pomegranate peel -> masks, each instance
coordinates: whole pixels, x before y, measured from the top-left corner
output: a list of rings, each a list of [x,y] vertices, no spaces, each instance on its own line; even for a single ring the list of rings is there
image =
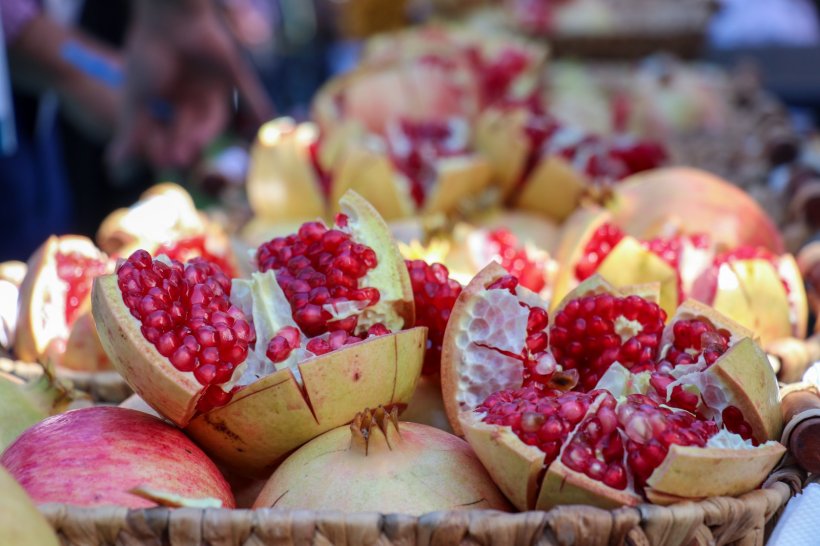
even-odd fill
[[[256,215],[277,220],[298,219],[324,217],[326,213],[324,197],[309,158],[309,146],[318,140],[318,131],[314,125],[307,123],[297,124],[290,118],[278,118],[267,123],[261,127],[251,152],[250,167],[247,179],[248,199]]]
[[[395,407],[390,414],[382,408],[358,413],[349,426],[336,428],[306,444],[282,463],[273,474],[254,504],[254,508],[280,508],[326,510],[341,510],[347,512],[375,511],[419,515],[432,511],[484,508],[508,511],[509,506],[473,453],[466,442],[440,430],[414,423],[398,422]],[[425,469],[425,475],[419,474],[419,469]]]
[[[500,427],[484,423],[479,415],[472,411],[466,411],[459,414],[458,422],[465,438],[472,447],[495,482],[507,498],[518,510],[525,511],[535,506],[539,486],[538,479],[543,467],[544,453],[536,447],[524,444],[509,427]]]
[[[116,274],[96,278],[92,290],[92,306],[93,316],[99,330],[101,343],[116,369],[126,380],[135,392],[162,415],[177,425],[183,427],[188,423],[195,413],[202,387],[192,374],[178,370],[168,359],[159,353],[156,347],[145,338],[140,329],[141,324],[132,314],[124,302]]]
[[[743,449],[728,449],[672,445],[666,458],[654,471],[647,482],[653,492],[689,499],[718,496],[736,496],[760,486],[785,453],[787,448],[777,442],[752,448],[750,454]]]
[[[559,222],[563,221],[573,213],[578,207],[589,188],[589,183],[574,169],[572,165],[561,157],[551,156],[540,160],[530,176],[515,201],[516,206],[525,210],[541,213]],[[550,196],[549,200],[543,197]]]
[[[60,237],[50,236],[28,261],[26,274],[21,284],[18,297],[19,307],[15,343],[15,354],[22,360],[31,362],[49,360],[61,363],[72,327],[83,307],[88,302],[91,280],[94,275],[105,273],[108,268],[108,259],[87,237],[69,235]]]
[[[500,189],[503,199],[509,197],[514,191],[523,173],[529,150],[529,143],[523,132],[527,116],[526,112],[521,109],[507,111],[503,109],[491,107],[482,112],[476,123],[475,138],[476,148],[488,159],[493,171],[494,178]]]
[[[99,371],[111,369],[111,364],[100,340],[98,331],[91,312],[89,299],[81,313],[74,322],[66,344],[65,352],[61,361],[61,366],[68,369],[76,370]]]
[[[447,213],[455,210],[462,201],[480,193],[491,182],[491,170],[488,162],[479,155],[472,154],[463,156],[439,159],[437,163],[437,179],[426,199],[421,213],[426,214]]]
[[[762,208],[744,190],[705,171],[686,167],[667,167],[636,174],[619,183],[617,190],[607,205],[616,223],[629,233],[642,238],[656,237],[663,234],[671,219],[677,218],[685,221],[690,225],[711,226],[710,231],[718,243],[723,243],[732,248],[742,245],[761,246],[779,254],[785,249],[777,228]]]

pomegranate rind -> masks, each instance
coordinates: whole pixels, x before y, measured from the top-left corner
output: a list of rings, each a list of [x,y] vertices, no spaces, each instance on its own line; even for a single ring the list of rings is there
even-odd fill
[[[496,108],[489,108],[480,115],[476,124],[475,139],[476,148],[489,162],[493,171],[493,177],[501,192],[503,198],[507,198],[514,191],[519,180],[523,173],[524,166],[530,149],[530,145],[524,133],[524,127],[528,114],[524,109],[515,109],[507,110]],[[545,196],[539,196],[540,200]]]
[[[389,320],[381,321],[389,328],[395,330],[412,326],[415,322],[415,311],[413,291],[408,271],[403,258],[388,226],[375,208],[355,191],[347,191],[339,201],[341,211],[348,216],[348,227],[355,241],[365,245],[376,251],[378,258],[378,265],[364,276],[364,285],[378,287],[380,294],[380,301],[373,307],[383,308],[390,307],[391,311],[403,319],[403,325],[391,324]],[[363,318],[369,313],[370,307],[363,312]]]
[[[336,203],[347,190],[354,190],[374,206],[387,221],[411,216],[415,211],[414,203],[410,195],[407,181],[397,179],[404,176],[395,171],[390,160],[386,155],[370,149],[365,146],[350,145],[339,162],[332,188],[331,202]]]
[[[588,186],[586,179],[574,169],[570,163],[558,156],[542,157],[527,180],[515,200],[515,206],[533,212],[538,212],[558,222],[564,222],[579,206]]]
[[[58,277],[56,257],[58,252],[70,253],[76,252],[85,257],[106,260],[105,256],[88,238],[81,236],[68,235],[64,236],[50,236],[27,261],[27,272],[21,284],[18,299],[19,311],[15,341],[15,353],[19,359],[30,362],[41,361],[49,356],[61,358],[62,354],[53,354],[51,345],[56,341],[60,343],[65,342],[70,334],[65,319],[65,311],[64,296],[61,305],[51,292],[55,290],[63,291],[62,284]],[[53,307],[47,310],[47,306]]]
[[[799,267],[794,257],[790,254],[784,254],[778,258],[777,268],[781,278],[785,281],[789,288],[789,299],[794,317],[793,331],[792,336],[801,339],[805,338],[807,334],[809,309],[805,286]]]
[[[449,213],[455,210],[464,200],[481,192],[491,182],[491,169],[489,163],[480,156],[473,154],[462,156],[439,159],[436,164],[437,179],[430,189],[422,209],[423,214]]]
[[[741,260],[720,265],[717,279],[718,285],[712,305],[716,310],[754,331],[760,338],[763,344],[792,335],[793,330],[788,296],[778,273],[770,262],[760,259]]]
[[[717,496],[734,496],[745,493],[760,486],[787,450],[779,443],[773,443],[749,449],[730,449],[672,445],[667,456],[646,481],[653,492],[685,498],[697,498]]]
[[[587,244],[594,233],[600,226],[611,220],[611,215],[605,210],[597,207],[585,206],[575,211],[562,226],[562,235],[555,256],[557,263],[561,265],[555,280],[553,291],[552,309],[578,284],[575,272],[575,266],[580,260]]]
[[[544,454],[538,447],[525,445],[509,427],[487,424],[481,421],[482,416],[471,411],[466,411],[459,414],[459,424],[464,436],[503,493],[517,509],[524,511],[534,508],[538,493],[539,477],[544,464]]]
[[[111,369],[112,365],[101,343],[96,325],[90,310],[90,299],[85,310],[77,317],[72,326],[60,365],[65,368],[80,371],[101,371]]]
[[[92,287],[92,313],[100,335],[100,340],[114,367],[138,395],[155,410],[178,426],[184,427],[195,414],[195,410],[202,388],[192,373],[181,372],[174,367],[168,359],[160,354],[152,343],[145,339],[140,330],[140,322],[132,315],[125,304],[117,282],[117,274],[112,274],[96,278]]]
[[[724,243],[731,248],[745,244],[765,247],[780,255],[784,250],[783,241],[775,224],[760,206],[746,193],[736,186],[716,176],[701,170],[687,167],[671,167],[651,170],[631,176],[619,183],[613,198],[606,204],[617,224],[627,232],[644,240],[663,235],[671,220],[677,221],[680,226],[695,226],[697,230],[707,226],[716,243]]]
[[[679,299],[676,270],[660,257],[644,247],[640,242],[628,236],[622,239],[609,253],[599,266],[596,272],[613,285],[618,287],[655,282],[660,283],[660,307],[666,311],[667,316],[671,316],[677,307]]]
[[[442,398],[440,377],[435,374],[430,375],[422,375],[417,383],[416,388],[407,408],[402,414],[403,421],[425,424],[452,434],[452,428],[447,417]]]
[[[411,399],[422,368],[427,329],[422,326],[373,338],[300,362],[299,369],[304,387],[299,386],[291,370],[283,369],[259,380],[238,391],[229,404],[198,416],[189,423],[186,430],[207,453],[235,470],[249,475],[264,476],[290,452],[319,435],[349,422],[363,407],[392,406],[405,407]]]
[[[263,125],[252,148],[247,183],[248,198],[252,209],[256,215],[279,221],[293,219],[324,217],[326,213],[325,201],[309,158],[309,146],[318,139],[318,129],[311,123],[296,124],[291,118],[278,118]]]
[[[462,338],[468,331],[468,324],[472,319],[474,307],[486,297],[486,286],[509,273],[499,264],[492,262],[479,272],[462,291],[453,307],[442,342],[441,372],[442,394],[446,413],[451,426],[456,435],[462,436],[464,432],[461,427],[459,416],[463,411],[473,409],[462,398],[462,387],[465,383],[482,391],[473,395],[482,400],[491,393],[507,388],[520,388],[523,382],[523,370],[520,361],[498,354],[498,367],[494,368],[494,373],[489,377],[471,377],[471,373],[482,370],[473,370],[466,360],[467,351]],[[521,331],[521,346],[523,349],[525,332]],[[507,365],[499,364],[504,361]]]

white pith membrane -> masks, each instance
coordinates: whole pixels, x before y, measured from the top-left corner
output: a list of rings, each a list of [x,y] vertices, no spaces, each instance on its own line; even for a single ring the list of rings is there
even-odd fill
[[[481,448],[474,446],[480,456],[487,454],[485,464],[504,491],[520,495],[521,485],[499,483],[505,480],[504,469],[493,468],[493,458],[499,458],[500,449],[510,449],[531,465],[534,460],[532,450],[544,453],[536,446],[524,444],[510,426],[488,424],[483,422],[488,413],[474,411],[489,395],[504,390],[517,390],[523,385],[523,368],[520,361],[483,348],[484,344],[506,349],[517,354],[524,343],[527,313],[515,313],[519,300],[505,289],[488,289],[482,292],[474,293],[465,318],[457,322],[456,347],[461,353],[456,399],[459,406],[459,419],[465,428],[469,427],[477,441],[488,441],[513,447]],[[666,372],[676,379],[667,389],[667,400],[677,384],[700,397],[698,411],[718,424],[718,432],[710,437],[703,447],[689,446],[685,448],[754,451],[771,457],[771,449],[780,445],[763,437],[758,445],[726,429],[721,422],[722,410],[733,404],[730,387],[710,371],[737,342],[749,340],[731,330],[727,351],[708,367],[702,354],[694,364],[678,366]],[[618,495],[634,495],[633,471],[627,463],[628,450],[624,449],[624,467],[629,481],[625,490],[613,489],[581,472],[568,469],[562,461],[565,451],[586,420],[591,418],[600,404],[600,397],[590,407],[585,416],[564,438],[559,454],[548,467],[541,466],[541,470],[553,470],[566,479],[571,475],[572,488],[584,483],[595,484],[599,494],[603,490],[610,490],[622,502],[640,502],[639,496],[630,501]],[[650,372],[632,373],[616,361],[598,381],[596,388],[609,391],[617,401],[617,408],[631,394],[646,394],[654,389],[650,384]],[[664,330],[662,348],[657,361],[661,361],[672,346],[672,326],[677,320],[699,319],[717,328],[726,327],[697,312],[698,306],[692,302],[694,309],[683,306]],[[551,480],[547,494],[560,493],[562,487]],[[660,408],[692,415],[688,411],[660,403]],[[534,497],[541,502],[541,480],[539,476]],[[661,468],[662,462],[652,473],[648,487]],[[513,474],[520,474],[523,462],[519,462]],[[626,441],[629,432],[621,428],[621,437]],[[710,458],[720,459],[722,455],[716,451]],[[673,442],[666,457],[672,457]],[[549,316],[552,322],[557,311]],[[498,432],[485,432],[492,429]]]

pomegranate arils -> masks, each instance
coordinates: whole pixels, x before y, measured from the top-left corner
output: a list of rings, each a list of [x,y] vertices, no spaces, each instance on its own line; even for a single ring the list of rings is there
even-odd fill
[[[87,297],[91,290],[93,279],[105,273],[106,265],[101,259],[85,256],[76,252],[67,253],[57,252],[55,257],[58,277],[66,286],[65,313],[66,325],[72,325],[77,316],[78,308]]]
[[[625,234],[614,224],[606,223],[597,228],[583,250],[583,254],[575,267],[575,275],[578,280],[582,281],[592,276],[606,257],[611,251],[623,238]]]
[[[695,363],[702,356],[707,365],[711,365],[728,350],[728,345],[731,335],[726,329],[719,330],[709,323],[700,319],[678,320],[673,327],[674,340],[663,360],[675,366]]]
[[[542,291],[547,283],[545,279],[547,264],[545,259],[538,257],[531,257],[520,243],[515,235],[505,229],[495,229],[488,234],[488,241],[496,247],[496,253],[500,258],[501,264],[508,272],[517,277],[521,285],[537,293]]]
[[[572,300],[555,316],[555,322],[550,328],[550,337],[553,357],[565,369],[579,369],[582,387],[589,389],[593,388],[612,363],[617,361],[628,369],[654,367],[666,316],[665,312],[656,304],[635,296],[620,298],[605,293]]]
[[[438,263],[428,264],[422,260],[407,260],[406,265],[409,272],[414,296],[416,311],[416,325],[428,327],[428,335],[423,370],[423,374],[430,374],[437,373],[440,363],[442,342],[449,317],[455,302],[462,290],[462,286],[456,281],[449,278],[449,272],[445,266]]]
[[[121,265],[117,271],[118,285],[123,295],[123,300],[133,316],[140,321],[142,335],[181,372],[193,372],[196,379],[208,390],[209,408],[221,400],[228,401],[231,397],[218,386],[231,380],[234,369],[246,359],[252,331],[242,312],[229,303],[230,281],[217,264],[196,258],[184,266],[179,261],[172,261],[170,265],[151,258],[150,254],[143,250],[138,250]],[[224,394],[215,393],[214,388]]]
[[[373,305],[379,301],[380,295],[376,288],[359,286],[362,278],[379,263],[375,251],[365,245],[353,241],[350,235],[338,229],[329,229],[320,222],[309,222],[302,225],[296,234],[276,238],[260,246],[257,251],[257,264],[260,271],[274,270],[277,280],[290,304],[293,311],[293,317],[300,329],[309,337],[315,337],[331,330],[342,329],[353,335],[358,321],[345,319],[334,321],[332,315],[324,306],[333,303],[333,298],[363,302],[363,307]],[[347,215],[337,214],[336,220],[337,228],[347,227]]]
[[[227,273],[231,278],[237,275],[231,262],[223,255],[214,254],[207,247],[205,235],[200,235],[179,240],[161,245],[155,252],[155,256],[166,255],[171,259],[184,263],[198,257],[203,259],[210,263],[216,264],[222,271]]]
[[[728,406],[723,411],[721,416],[726,429],[741,436],[743,438],[747,440],[751,440],[754,445],[759,445],[758,439],[754,438],[751,426],[745,419],[740,410],[736,407],[732,406]]]

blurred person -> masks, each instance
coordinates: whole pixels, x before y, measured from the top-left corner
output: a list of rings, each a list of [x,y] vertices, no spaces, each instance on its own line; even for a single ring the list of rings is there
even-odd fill
[[[0,261],[8,259],[25,259],[50,233],[64,233],[72,227],[72,200],[62,163],[62,155],[55,130],[55,96],[69,119],[86,133],[100,139],[105,139],[113,133],[121,99],[115,81],[119,74],[119,57],[115,51],[60,23],[45,12],[40,3],[34,0],[0,0],[0,17],[2,21],[3,45],[8,58],[8,74],[0,74],[0,81],[9,79],[16,92],[7,107],[14,115],[6,117],[6,127],[14,127],[13,135],[16,146],[9,145],[0,157],[0,224]]]
[[[718,10],[710,24],[709,34],[712,45],[721,49],[753,46],[774,45],[803,46],[817,45],[820,41],[820,27],[816,2],[811,0],[718,0]]]

